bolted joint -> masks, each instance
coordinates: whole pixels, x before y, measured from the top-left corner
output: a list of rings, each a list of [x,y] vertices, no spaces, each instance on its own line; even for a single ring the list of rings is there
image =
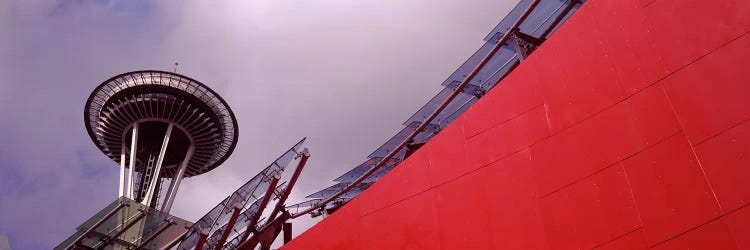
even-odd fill
[[[308,157],[310,156],[310,152],[309,152],[308,148],[303,148],[302,151],[298,152],[294,159],[297,159],[303,157]]]

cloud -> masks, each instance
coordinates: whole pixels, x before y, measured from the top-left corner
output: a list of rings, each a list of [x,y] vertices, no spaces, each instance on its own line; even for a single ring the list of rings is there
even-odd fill
[[[312,156],[289,203],[303,201],[301,197],[330,185],[332,179],[365,160],[367,155],[401,128],[401,123],[439,90],[439,84],[483,43],[482,39],[516,2],[480,1],[332,1],[92,1],[0,1],[0,93],[0,177],[0,230],[8,234],[13,249],[48,249],[62,241],[85,219],[116,198],[117,166],[97,150],[86,134],[82,117],[84,102],[95,86],[115,74],[138,69],[170,70],[174,62],[180,62],[179,72],[204,82],[224,97],[236,113],[240,127],[240,140],[233,156],[222,166],[211,172],[184,180],[172,213],[188,220],[195,220],[302,137],[307,136]],[[317,220],[304,220],[295,225],[295,235],[313,224]]]

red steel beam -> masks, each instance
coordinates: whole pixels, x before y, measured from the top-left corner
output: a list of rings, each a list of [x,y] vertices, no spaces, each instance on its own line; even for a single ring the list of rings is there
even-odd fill
[[[292,238],[292,223],[284,223],[283,226],[283,234],[284,232],[283,240],[284,244],[288,243]]]
[[[255,216],[251,220],[246,229],[240,241],[241,242],[246,241],[251,233],[253,233],[256,231],[255,228],[261,214],[267,205],[277,186],[280,177],[277,173],[272,176],[271,183],[260,204]]]
[[[207,241],[208,235],[207,233],[201,233],[197,244],[196,245],[194,249],[197,250],[202,250],[204,245],[205,245],[206,241]]]
[[[228,221],[227,225],[220,238],[214,247],[214,250],[221,250],[233,228],[241,211],[241,207],[239,205],[235,204],[233,212],[229,221]]]
[[[269,222],[266,226],[259,230],[257,234],[253,235],[250,239],[248,239],[238,246],[236,250],[251,250],[255,248],[259,243],[263,246],[264,242],[271,244],[275,238],[278,234],[279,230],[291,217],[289,213],[285,211],[278,217],[272,221]]]
[[[284,208],[284,204],[286,200],[290,194],[292,189],[296,183],[304,167],[310,156],[306,148],[300,154],[302,158],[300,160],[293,174],[287,187],[274,208],[274,209],[269,216],[269,220],[274,219],[279,212]]]

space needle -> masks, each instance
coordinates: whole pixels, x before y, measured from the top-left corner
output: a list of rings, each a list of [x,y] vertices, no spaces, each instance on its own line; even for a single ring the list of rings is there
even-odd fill
[[[129,198],[149,207],[168,213],[171,208],[182,179],[202,174],[214,169],[227,159],[235,148],[238,138],[238,126],[234,114],[225,101],[215,92],[201,82],[180,74],[164,71],[146,70],[125,73],[112,77],[99,85],[89,97],[85,105],[84,118],[88,134],[100,151],[119,164],[119,196]]]

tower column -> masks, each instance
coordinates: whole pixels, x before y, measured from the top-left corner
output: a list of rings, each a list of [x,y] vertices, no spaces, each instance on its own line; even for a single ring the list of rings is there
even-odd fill
[[[136,158],[138,139],[138,131],[139,123],[135,122],[133,126],[132,131],[131,142],[130,155],[129,170],[128,179],[127,198],[132,199],[134,198],[133,190],[134,180],[134,171],[136,162]]]
[[[125,188],[126,190],[125,177],[125,171],[126,155],[125,150],[126,146],[125,139],[123,139],[121,150],[120,165],[119,180],[118,197],[120,197],[124,196]]]
[[[150,206],[153,202],[154,192],[158,181],[157,181],[160,175],[166,151],[174,124],[170,122],[166,131],[159,154],[157,159],[155,168],[150,181],[149,182],[148,190],[144,199],[143,205]]]
[[[161,210],[162,211],[169,213],[182,179],[195,149],[195,145],[191,144],[186,155],[186,156],[182,162],[177,174],[174,177],[172,181],[168,190],[167,196]]]

